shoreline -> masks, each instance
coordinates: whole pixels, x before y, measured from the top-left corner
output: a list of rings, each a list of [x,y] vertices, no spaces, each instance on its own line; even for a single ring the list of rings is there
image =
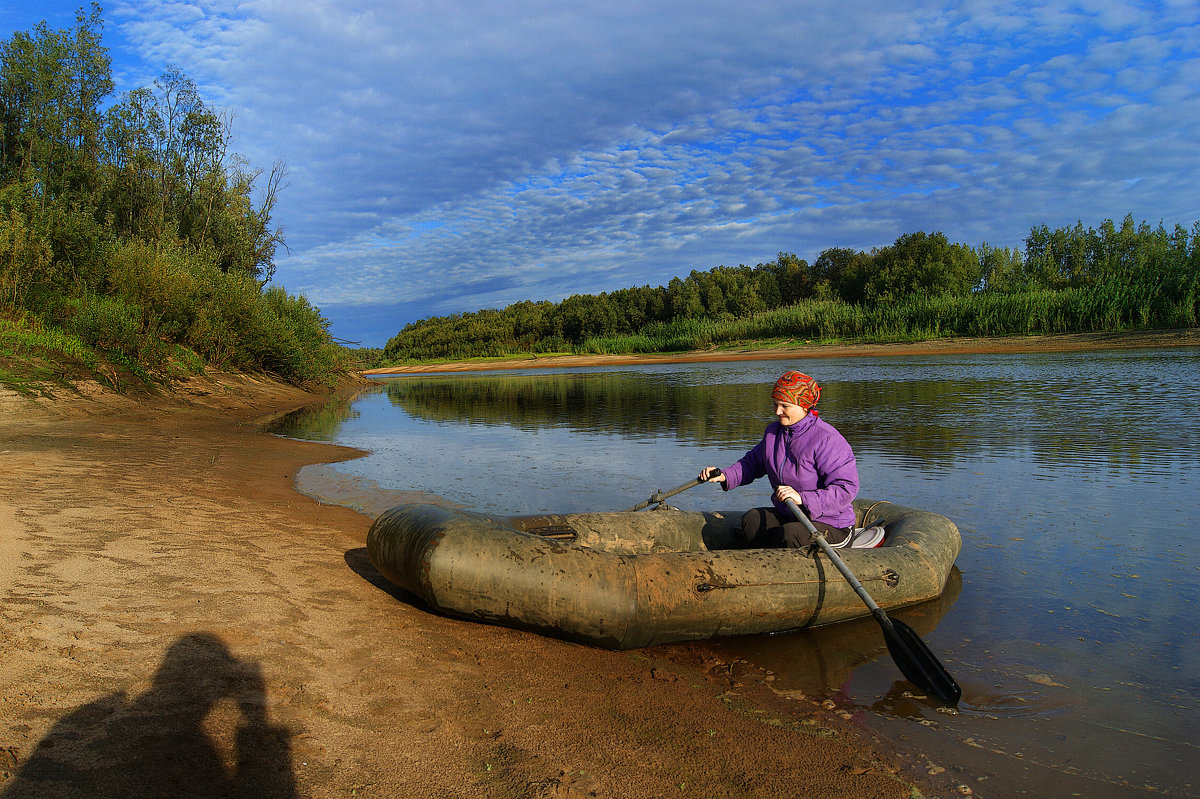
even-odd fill
[[[887,752],[848,720],[804,697],[783,696],[699,646],[685,645],[622,652],[598,650],[511,629],[436,615],[379,576],[364,555],[369,516],[302,495],[294,484],[298,468],[360,456],[357,450],[280,438],[258,431],[258,421],[325,398],[260,378],[210,376],[180,384],[169,396],[131,399],[86,386],[82,396],[43,402],[0,394],[0,633],[8,656],[0,666],[0,797],[120,795],[159,784],[175,796],[251,794],[265,796],[502,796],[565,799],[592,796],[652,797],[661,795],[901,799],[919,783],[926,798],[959,793],[955,785],[934,786],[900,763],[919,753]]]
[[[998,337],[931,339],[926,341],[873,344],[838,344],[780,347],[776,348],[744,347],[672,354],[616,355],[566,355],[532,356],[384,367],[360,371],[364,375],[374,377],[405,374],[563,368],[754,360],[798,360],[826,358],[1083,351],[1113,349],[1185,347],[1200,346],[1200,327],[1169,330]]]

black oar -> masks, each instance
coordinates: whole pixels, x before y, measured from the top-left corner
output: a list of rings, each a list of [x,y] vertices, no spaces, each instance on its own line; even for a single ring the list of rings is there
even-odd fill
[[[891,619],[873,600],[858,580],[794,501],[789,499],[786,503],[791,511],[810,533],[813,539],[867,606],[882,628],[889,652],[903,675],[920,690],[933,695],[952,706],[956,706],[961,698],[961,688],[932,653],[922,639],[911,628],[901,621]]]
[[[667,492],[657,491],[646,500],[636,505],[621,512],[635,512],[654,504],[663,502],[668,498],[694,487],[706,481],[696,478]]]

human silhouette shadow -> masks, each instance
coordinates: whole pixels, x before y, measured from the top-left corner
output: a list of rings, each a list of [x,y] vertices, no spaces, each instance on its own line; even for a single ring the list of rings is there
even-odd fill
[[[297,797],[291,763],[289,732],[267,720],[264,682],[257,662],[236,659],[217,635],[197,632],[180,638],[169,647],[148,691],[131,699],[122,690],[82,706],[61,718],[40,742],[1,794],[0,799],[71,797],[102,799],[132,798],[257,797],[276,799]]]

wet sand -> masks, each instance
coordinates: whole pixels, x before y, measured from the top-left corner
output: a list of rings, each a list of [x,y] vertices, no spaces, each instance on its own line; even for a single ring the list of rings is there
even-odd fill
[[[129,399],[85,387],[87,395],[37,403],[0,391],[0,791],[0,797],[152,796],[461,797],[912,797],[914,779],[925,797],[959,795],[956,786],[934,786],[900,767],[904,755],[875,748],[845,719],[802,697],[775,695],[765,678],[695,647],[607,652],[510,629],[438,616],[380,578],[364,556],[369,517],[305,497],[293,485],[302,465],[355,457],[349,450],[276,438],[256,431],[257,420],[320,398],[270,381],[216,376],[180,386],[166,398]]]

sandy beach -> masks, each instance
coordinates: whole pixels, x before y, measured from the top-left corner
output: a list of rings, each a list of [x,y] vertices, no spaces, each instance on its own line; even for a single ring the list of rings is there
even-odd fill
[[[351,450],[279,439],[256,431],[257,419],[319,398],[263,380],[225,378],[184,384],[168,397],[132,399],[102,393],[38,403],[0,394],[0,750],[0,797],[226,796],[385,797],[912,797],[911,777],[900,776],[898,759],[864,744],[850,723],[806,699],[774,696],[737,663],[718,662],[688,648],[611,653],[523,632],[437,616],[379,578],[364,554],[369,517],[298,494],[292,484],[300,466],[355,456]]]
[[[0,797],[234,796],[373,797],[855,797],[956,796],[972,789],[938,782],[939,767],[914,752],[891,752],[869,743],[853,724],[810,699],[772,693],[768,675],[749,673],[746,662],[722,662],[697,646],[612,653],[504,628],[438,616],[383,580],[372,568],[363,549],[371,518],[297,493],[293,479],[301,466],[355,457],[355,451],[282,439],[257,432],[262,419],[322,398],[266,379],[213,376],[179,385],[166,397],[127,398],[97,390],[37,402],[0,392]],[[1087,346],[1174,346],[1200,343],[1195,330],[1089,342]]]

